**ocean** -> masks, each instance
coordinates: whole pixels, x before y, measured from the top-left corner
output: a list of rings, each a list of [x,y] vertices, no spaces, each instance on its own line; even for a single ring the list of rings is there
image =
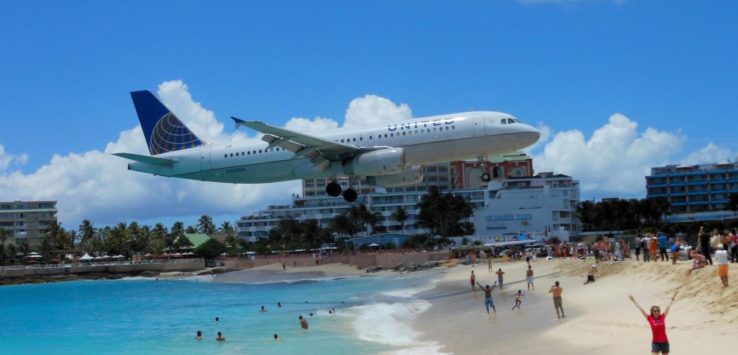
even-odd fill
[[[78,281],[0,287],[0,353],[6,354],[245,354],[439,354],[440,344],[418,341],[419,335],[409,324],[418,314],[431,306],[429,302],[413,297],[417,293],[431,288],[440,275],[439,270],[411,274],[364,277],[331,278],[255,284],[209,282],[207,277],[181,280],[126,279],[122,280]],[[298,318],[301,314],[308,320],[310,329],[305,331],[300,328]],[[219,330],[228,340],[219,343],[214,340]],[[203,340],[195,341],[196,330],[203,331]],[[281,337],[280,341],[272,340],[275,333]],[[268,312],[258,311],[263,304]],[[330,308],[335,308],[336,314],[329,313]]]

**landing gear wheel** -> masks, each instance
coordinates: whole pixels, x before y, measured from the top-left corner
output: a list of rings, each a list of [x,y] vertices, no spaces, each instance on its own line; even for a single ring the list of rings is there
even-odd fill
[[[357,193],[354,189],[350,188],[347,188],[343,193],[343,197],[347,202],[352,203],[356,201],[357,199],[358,194]]]
[[[326,186],[325,190],[328,195],[334,197],[341,195],[342,189],[340,185],[338,183],[334,182],[329,182]]]
[[[485,172],[481,174],[480,179],[484,182],[489,182],[491,179],[490,174],[487,172]]]

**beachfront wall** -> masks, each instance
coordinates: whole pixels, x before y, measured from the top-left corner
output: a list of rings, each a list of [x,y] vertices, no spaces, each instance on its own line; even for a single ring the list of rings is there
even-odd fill
[[[196,259],[185,259],[166,262],[130,263],[113,264],[87,265],[78,264],[74,265],[32,266],[18,266],[0,267],[0,277],[7,278],[23,277],[46,276],[64,275],[75,274],[114,273],[133,274],[147,271],[156,272],[171,272],[178,271],[187,272],[205,269],[205,263],[203,259],[198,258]]]
[[[361,253],[353,255],[345,255],[323,256],[318,259],[317,257],[309,254],[302,255],[274,256],[257,256],[249,259],[241,258],[226,258],[223,265],[228,269],[237,269],[263,266],[278,263],[282,263],[289,267],[301,267],[314,266],[318,264],[340,263],[355,266],[361,269],[370,267],[393,268],[405,264],[417,264],[428,261],[435,261],[444,259],[450,254],[446,251],[439,252],[411,252],[407,253],[395,252]]]

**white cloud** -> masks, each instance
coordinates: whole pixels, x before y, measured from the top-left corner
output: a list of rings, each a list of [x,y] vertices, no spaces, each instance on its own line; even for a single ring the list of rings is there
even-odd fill
[[[310,134],[314,134],[319,133],[326,130],[335,129],[339,127],[338,122],[332,119],[326,118],[317,117],[312,120],[304,118],[299,117],[295,117],[290,120],[285,124],[285,128],[298,132],[304,132]]]
[[[5,151],[5,147],[0,143],[0,172],[2,172],[14,165],[23,165],[27,163],[28,159],[28,154],[11,154]]]
[[[558,133],[545,146],[542,153],[534,156],[534,166],[537,171],[553,171],[570,175],[580,180],[580,185],[583,193],[593,192],[608,193],[615,195],[640,195],[644,193],[645,177],[653,166],[668,164],[679,151],[686,139],[679,133],[659,131],[650,127],[639,133],[638,124],[621,114],[613,114],[604,126],[596,130],[588,140],[580,130],[571,130]]]
[[[727,148],[720,147],[711,142],[699,150],[692,153],[682,160],[680,164],[691,165],[704,164],[728,162],[729,161],[735,162],[737,157],[736,153]]]
[[[353,127],[383,122],[403,120],[412,118],[412,113],[410,107],[406,104],[397,105],[388,99],[374,95],[366,95],[363,97],[354,99],[350,103],[346,113],[344,127]]]

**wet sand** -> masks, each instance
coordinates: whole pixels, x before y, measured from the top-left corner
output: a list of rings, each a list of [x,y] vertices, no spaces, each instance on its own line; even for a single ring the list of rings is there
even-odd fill
[[[284,271],[280,262],[268,265],[259,267],[216,275],[213,281],[217,282],[236,283],[284,282],[329,278],[336,278],[354,276],[376,275],[378,273],[369,274],[352,266],[341,264],[326,264],[308,267],[288,267]]]

